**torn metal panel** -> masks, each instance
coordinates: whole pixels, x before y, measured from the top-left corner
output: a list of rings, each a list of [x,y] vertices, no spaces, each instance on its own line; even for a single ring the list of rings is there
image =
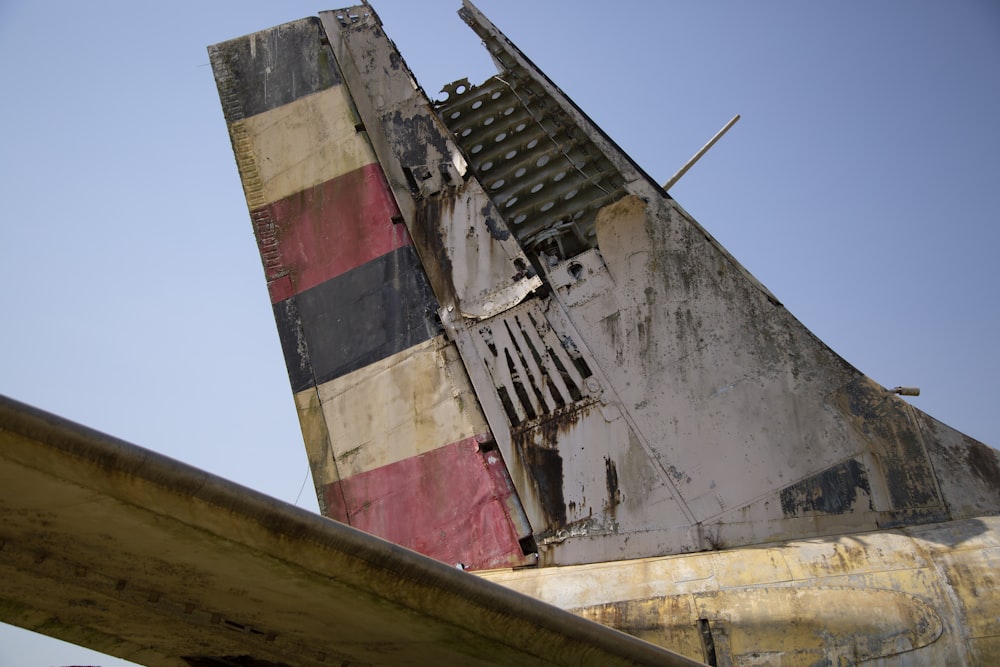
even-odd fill
[[[596,353],[592,368],[609,379],[606,400],[620,399],[634,436],[649,445],[650,465],[675,486],[680,507],[690,507],[696,547],[749,543],[799,534],[818,534],[941,519],[944,506],[928,463],[927,445],[906,413],[878,414],[884,428],[876,444],[857,438],[856,426],[833,414],[826,392],[851,381],[852,371],[782,311],[777,301],[746,276],[686,214],[664,197],[651,197],[648,210],[637,213],[638,227],[625,224],[618,218],[634,204],[606,207],[605,239],[598,247],[559,263],[559,248],[534,254],[568,317],[562,329]],[[444,105],[442,112],[459,134],[468,133],[463,145],[476,176],[497,185],[491,197],[517,207],[525,190],[512,190],[508,178],[523,178],[531,192],[533,179],[547,179],[543,164],[522,173],[515,150],[528,147],[533,139],[512,145],[507,171],[488,173],[508,154],[486,146],[490,131],[500,137],[509,128],[485,129],[495,112],[489,101],[503,102],[495,83],[463,92],[469,98],[454,110]],[[760,423],[764,438],[737,422],[740,412],[695,414],[707,409],[706,399],[719,405],[759,405],[774,412],[775,423]],[[719,343],[696,333],[701,328],[739,336],[758,331],[762,348],[737,341],[723,355],[705,356]],[[853,497],[848,488],[822,502],[793,505],[798,493],[820,493],[826,484],[839,484],[844,474],[858,482]],[[500,402],[515,427],[538,406],[501,398]],[[690,381],[698,373],[703,386],[714,368],[739,373],[693,391]],[[510,111],[512,132],[528,132],[525,115]],[[712,305],[704,298],[724,283],[730,293]],[[734,318],[731,306],[743,298],[751,308]],[[747,450],[729,474],[727,454]],[[787,454],[773,457],[774,435],[778,436]],[[779,487],[789,513],[774,515],[782,504],[772,489]],[[565,487],[546,500],[550,517],[555,498],[564,499]],[[526,218],[522,240],[531,244],[535,238]],[[494,383],[506,397],[510,392],[509,378]],[[559,461],[563,465],[577,455],[563,447]],[[646,528],[652,530],[665,518],[650,514]],[[835,467],[848,456],[857,457],[851,469]],[[763,322],[735,323],[752,312]],[[996,511],[996,495],[978,505]],[[702,406],[666,416],[686,404]],[[812,400],[797,395],[812,385]],[[813,369],[800,368],[803,359],[812,359]],[[792,484],[782,487],[781,478],[791,478]],[[491,374],[489,355],[482,355]]]
[[[542,72],[481,12],[468,0],[464,0],[459,14],[482,40],[498,69],[500,78],[529,87],[528,98],[538,97],[535,106],[558,115],[571,125],[567,129],[577,141],[586,141],[592,149],[596,149],[623,181],[626,191],[648,201],[660,199],[670,200],[670,196],[651,178],[598,126]],[[715,249],[724,261],[776,304],[778,300],[696,221],[688,221]]]
[[[562,564],[628,557],[633,554],[699,549],[698,533],[667,472],[660,467],[623,412],[614,392],[606,391],[606,382],[593,372],[593,360],[580,335],[552,300],[535,298],[490,319],[456,324],[455,336],[496,437],[510,466],[511,476],[531,522],[542,564]]]
[[[438,304],[443,331],[454,342],[534,531],[543,564],[561,564],[738,546],[799,536],[865,530],[1000,511],[992,458],[942,432],[945,444],[936,442],[938,428],[853,369],[812,335],[476,9],[467,1],[460,14],[483,39],[500,72],[479,86],[461,78],[445,87],[446,99],[432,106],[367,5],[323,14],[322,21],[359,118],[354,129],[370,141]],[[961,476],[958,458],[982,474],[970,493],[944,474]],[[323,342],[307,339],[309,355],[321,355]]]
[[[454,135],[472,175],[479,179],[550,289],[506,313],[474,323],[446,317],[443,324],[457,342],[492,427],[514,467],[511,474],[535,526],[544,563],[566,563],[617,557],[732,546],[805,535],[825,534],[970,516],[949,514],[928,453],[939,448],[927,442],[915,411],[873,384],[816,339],[646,175],[468,1],[459,13],[483,39],[500,73],[477,87],[463,78],[447,86],[437,112]],[[548,332],[578,354],[587,370],[582,397],[567,405],[543,354],[537,351]],[[589,511],[607,491],[611,469],[619,495],[627,499],[638,490],[661,489],[643,507],[596,511],[583,520],[573,513],[582,504]],[[976,505],[1000,512],[1000,496],[980,497]],[[597,463],[606,455],[609,467],[599,476]],[[606,424],[621,423],[610,430],[594,422],[599,413]]]
[[[476,326],[478,331],[477,348],[500,396],[509,420],[514,427],[524,421],[553,416],[561,409],[581,401],[593,385],[587,381],[593,374],[570,338],[559,336],[551,327],[537,300],[533,300]]]
[[[496,208],[474,180],[466,185],[419,201],[416,211],[416,227],[424,236],[417,237],[418,245],[432,252],[437,261],[430,265],[448,273],[428,273],[450,281],[451,290],[442,289],[443,295],[453,294],[458,312],[464,318],[483,319],[502,312],[524,300],[543,283],[523,253],[511,258],[506,252],[513,239]]]
[[[486,187],[523,247],[534,255],[543,254],[564,259],[596,245],[594,219],[599,208],[625,195],[624,178],[568,115],[547,102],[547,97],[534,91],[527,78],[506,71],[503,78],[495,76],[477,88],[462,80],[443,87],[447,97],[436,109],[468,157],[471,168]]]
[[[542,284],[503,221],[503,217],[475,179],[467,179],[465,159],[391,42],[383,34],[377,17],[367,5],[342,11],[321,13],[321,18],[354,99],[366,131],[375,149],[442,307],[452,307],[467,317],[486,318],[516,304]]]
[[[591,155],[596,163],[608,165],[626,183],[643,180],[662,193],[658,185],[644,174],[641,169],[552,82],[486,17],[470,2],[464,1],[459,14],[481,39],[496,64],[501,79],[526,102],[533,115],[551,125],[554,135],[564,135],[557,144],[569,148],[574,140],[584,143],[583,153]]]

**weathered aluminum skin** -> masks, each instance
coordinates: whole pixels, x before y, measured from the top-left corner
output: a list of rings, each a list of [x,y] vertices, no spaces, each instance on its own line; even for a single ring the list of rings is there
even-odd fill
[[[210,47],[210,55],[254,227],[320,506],[324,514],[435,558],[474,569],[533,564],[536,559],[531,531],[454,345],[440,334],[439,305],[355,107],[320,20],[314,18],[290,23]],[[541,282],[528,276],[511,287],[490,291],[485,300],[449,301],[473,312],[508,305],[504,299],[519,300],[521,285]],[[456,221],[479,215],[483,204],[470,192],[465,204],[475,210],[455,209]],[[497,279],[472,255],[470,269],[494,284]],[[422,192],[429,192],[431,179],[419,173]]]
[[[252,151],[234,138],[242,166],[281,153],[282,124],[289,124],[288,156],[268,183],[290,171],[304,184],[321,181],[331,162],[362,164],[359,149],[327,149],[361,142],[380,166],[397,208],[383,206],[407,231],[428,280],[441,323],[468,374],[472,392],[459,372],[447,373],[457,411],[453,438],[442,420],[437,447],[483,432],[458,426],[478,420],[467,408],[474,393],[507,467],[544,564],[566,564],[657,555],[969,517],[1000,511],[1000,465],[995,452],[950,430],[876,385],[817,340],[468,2],[460,12],[485,43],[501,72],[479,87],[463,79],[446,86],[447,100],[432,106],[368,5],[321,14],[328,47],[318,47],[347,89],[353,127],[322,106],[323,91],[285,104],[260,136],[250,131]],[[352,287],[335,286],[328,297],[298,300],[312,305],[307,365],[294,338],[283,338],[295,389],[334,379],[409,347],[369,348],[380,332],[356,336],[325,314],[350,311]],[[395,462],[428,450],[427,442],[389,416],[367,409],[352,419],[331,403],[322,409],[329,427],[308,432],[339,440],[311,455],[316,470],[357,470],[350,457]],[[380,401],[389,380],[355,384],[367,405]],[[300,310],[276,313],[280,328],[296,331],[295,323],[308,321]],[[417,425],[428,420],[419,400],[397,412]],[[378,425],[366,440],[350,435],[353,423]],[[295,153],[307,154],[316,165],[301,171]],[[302,283],[313,269],[306,260],[294,276]],[[317,488],[342,482],[340,473],[324,477]],[[344,399],[343,389],[325,389],[319,395]],[[412,297],[399,293],[397,306],[412,308]],[[328,128],[347,133],[342,139],[325,139]],[[412,445],[400,444],[393,434],[414,435]],[[342,363],[326,349],[354,354]],[[292,368],[309,368],[297,386]],[[266,269],[273,252],[262,244]],[[323,137],[314,147],[299,137]],[[422,386],[408,371],[406,386]],[[437,385],[432,371],[423,386]],[[337,465],[322,462],[329,451]],[[365,199],[361,210],[378,209]]]
[[[463,79],[445,88],[449,96],[436,110],[463,150],[469,169],[482,183],[549,288],[510,311],[482,321],[442,317],[448,333],[455,338],[533,525],[543,564],[568,564],[721,548],[784,539],[934,522],[1000,512],[1000,461],[993,450],[942,425],[862,375],[814,337],[575,106],[468,1],[459,12],[483,40],[500,73],[478,88]],[[568,401],[557,377],[577,392]],[[573,357],[573,373],[559,359]],[[543,340],[560,340],[559,353]]]
[[[502,222],[502,216],[477,180],[468,178],[466,161],[442,122],[431,112],[430,103],[381,27],[371,7],[359,6],[333,12],[322,12],[320,16],[363,123],[427,271],[442,308],[474,320],[492,316],[521,301],[541,284],[516,240]]]
[[[993,664],[1000,660],[1000,597],[996,593],[1000,522],[1000,464],[996,452],[919,412],[845,363],[804,328],[468,2],[462,12],[493,55],[502,74],[483,85],[452,84],[446,104],[432,107],[366,5],[268,31],[213,53],[213,64],[251,63],[220,77],[220,89],[264,264],[278,318],[307,446],[325,510],[407,543],[424,541],[431,526],[448,537],[437,558],[463,562],[462,539],[486,546],[473,565],[533,561],[535,541],[543,567],[489,573],[492,580],[717,665],[802,664]],[[467,577],[456,569],[304,514],[186,467],[5,400],[0,455],[0,609],[3,619],[156,664],[542,664],[691,664],[687,661]],[[378,218],[344,228],[388,234],[344,256],[326,234],[340,215],[311,216],[314,206],[339,212],[337,178],[351,177],[351,193],[370,193],[376,174],[392,196],[358,196],[360,213]],[[383,346],[343,326],[324,326],[381,288],[378,333],[397,325],[407,334]],[[271,86],[251,86],[239,76],[264,73]],[[497,549],[488,543],[505,523],[512,531]],[[305,354],[296,343],[302,326],[316,326],[305,346]],[[416,321],[391,318],[416,305]]]
[[[993,516],[932,525],[855,535],[813,539],[707,553],[576,566],[482,573],[490,580],[677,651],[690,658],[721,666],[779,665],[790,666],[873,664],[888,666],[956,665],[992,665],[1000,656],[1000,597],[994,593],[1000,558],[1000,519]]]
[[[144,449],[0,396],[0,620],[152,667],[274,667],[495,665],[692,666],[695,662],[377,538]]]
[[[997,631],[978,616],[995,617],[1000,602],[991,589],[1000,498],[1000,459],[995,451],[926,416],[846,363],[812,334],[597,127],[468,1],[460,12],[494,57],[500,74],[477,87],[463,78],[445,86],[446,100],[431,104],[367,4],[320,15],[347,88],[435,296],[444,333],[454,344],[530,525],[540,567],[492,577],[611,625],[672,645],[713,664],[829,664],[872,659],[880,664],[986,663],[997,656]]]

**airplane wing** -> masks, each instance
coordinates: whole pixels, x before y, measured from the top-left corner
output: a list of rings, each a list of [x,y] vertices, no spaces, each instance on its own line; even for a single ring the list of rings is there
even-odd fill
[[[0,620],[147,665],[501,665],[693,665],[697,663],[392,544],[152,452],[4,397],[0,397]]]

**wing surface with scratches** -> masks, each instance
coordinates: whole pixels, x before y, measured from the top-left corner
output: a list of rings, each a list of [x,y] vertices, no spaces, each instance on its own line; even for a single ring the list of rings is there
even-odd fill
[[[0,396],[0,620],[152,667],[327,665],[693,665],[697,663],[392,544],[168,458]]]

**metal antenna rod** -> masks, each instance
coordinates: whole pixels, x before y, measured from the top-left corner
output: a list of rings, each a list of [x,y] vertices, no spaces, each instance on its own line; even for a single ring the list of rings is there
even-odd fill
[[[741,118],[738,113],[718,132],[679,170],[663,185],[663,189],[668,191],[725,133]]]

